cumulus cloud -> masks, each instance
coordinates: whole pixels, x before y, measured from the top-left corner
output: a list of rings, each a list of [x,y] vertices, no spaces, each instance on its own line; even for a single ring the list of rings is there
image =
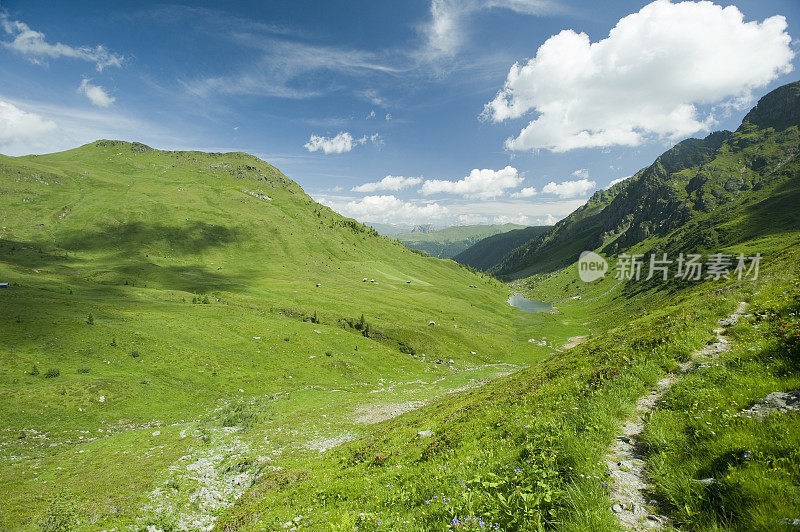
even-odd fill
[[[56,123],[50,120],[45,119],[41,116],[35,113],[24,111],[10,103],[4,101],[0,101],[0,147],[6,147],[37,140],[44,135],[52,134],[57,128]]]
[[[531,225],[531,219],[529,216],[519,213],[515,215],[501,215],[494,217],[493,222],[495,224],[507,224],[509,223],[521,225]]]
[[[115,98],[108,95],[104,89],[100,86],[94,85],[90,83],[90,80],[84,79],[79,87],[78,92],[85,94],[91,102],[93,104],[99,107],[109,107],[115,100]]]
[[[421,193],[425,195],[430,195],[438,193],[444,193],[460,195],[467,198],[484,199],[490,199],[503,195],[506,190],[515,188],[522,183],[523,178],[519,176],[516,168],[507,166],[501,170],[481,169],[473,169],[468,176],[458,181],[436,180],[427,180],[422,184]]]
[[[387,223],[419,223],[440,220],[449,214],[448,208],[435,203],[425,203],[404,201],[392,195],[371,195],[359,200],[354,200],[340,206],[329,205],[342,214],[363,221]]]
[[[348,132],[339,132],[335,137],[327,137],[315,135],[311,135],[309,141],[303,146],[310,152],[322,151],[325,154],[338,154],[351,151],[357,145],[364,144],[369,141],[376,146],[382,146],[384,142],[378,133],[367,136],[365,135],[360,138],[356,139]]]
[[[26,24],[20,21],[12,20],[4,13],[0,13],[0,27],[11,37],[12,41],[0,41],[2,46],[29,57],[33,62],[39,64],[48,58],[54,59],[64,57],[83,60],[94,63],[98,71],[102,71],[105,67],[112,66],[120,67],[124,59],[123,56],[111,53],[104,45],[75,47],[58,42],[54,44],[47,42],[45,34],[32,29]]]
[[[752,99],[752,91],[791,71],[794,54],[785,17],[777,15],[761,21],[746,22],[736,6],[722,7],[707,1],[673,3],[669,0],[657,0],[620,20],[605,39],[592,43],[588,34],[565,30],[549,38],[526,64],[516,64],[511,68],[503,89],[485,107],[482,118],[500,122],[535,112],[537,116],[517,136],[506,140],[506,149],[522,151],[540,149],[562,152],[574,149],[618,145],[635,146],[652,136],[674,139],[709,129],[714,120],[712,114],[701,115],[696,105],[733,105],[744,108]]]
[[[538,194],[537,188],[533,187],[525,187],[519,191],[511,194],[511,198],[526,198],[534,196]]]
[[[309,140],[304,146],[309,152],[321,151],[325,154],[350,152],[354,146],[354,139],[349,132],[341,132],[333,137],[327,137],[312,135]]]
[[[563,181],[560,183],[550,182],[542,188],[542,193],[556,195],[562,198],[568,198],[581,197],[585,196],[595,188],[596,182],[585,179]]]
[[[352,191],[363,193],[369,193],[379,191],[399,191],[422,183],[422,179],[418,177],[408,177],[387,175],[386,177],[376,182],[369,182],[352,188]]]

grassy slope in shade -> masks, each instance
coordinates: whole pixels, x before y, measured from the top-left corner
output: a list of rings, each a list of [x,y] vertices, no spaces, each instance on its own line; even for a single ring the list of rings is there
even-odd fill
[[[0,529],[37,529],[58,492],[81,508],[78,519],[84,529],[139,525],[160,511],[149,494],[172,481],[179,509],[198,507],[191,499],[202,486],[196,478],[172,479],[168,468],[184,457],[219,451],[221,458],[264,468],[337,438],[355,438],[363,428],[360,418],[380,418],[386,405],[411,405],[510,370],[506,364],[526,365],[549,352],[524,341],[544,318],[522,313],[505,304],[509,289],[492,278],[473,273],[455,263],[419,256],[396,242],[313,202],[299,187],[273,167],[249,155],[156,151],[135,143],[102,141],[52,155],[0,158],[0,280],[14,284],[0,293],[0,375],[0,425],[2,504]],[[243,427],[258,419],[251,429],[230,434],[224,426]]]
[[[483,225],[455,226],[428,233],[417,232],[397,234],[393,237],[408,247],[422,251],[434,257],[449,259],[462,252],[474,244],[485,238],[522,228],[523,226],[509,223],[500,225]]]
[[[453,257],[456,262],[484,271],[487,271],[496,266],[503,257],[514,249],[536,237],[543,234],[552,228],[548,226],[533,226],[513,230],[484,238]]]

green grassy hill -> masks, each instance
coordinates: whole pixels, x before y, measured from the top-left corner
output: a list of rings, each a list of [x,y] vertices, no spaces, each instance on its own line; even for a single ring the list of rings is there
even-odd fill
[[[243,475],[241,482],[287,457],[358,436],[367,422],[539,359],[549,351],[523,341],[539,318],[506,305],[509,289],[491,277],[475,274],[455,263],[420,256],[395,241],[313,202],[298,185],[267,163],[244,153],[164,152],[136,143],[102,141],[51,155],[0,158],[0,280],[13,286],[0,291],[0,376],[0,425],[2,504],[0,529],[37,529],[63,498],[79,508],[83,529],[139,526],[172,512],[183,522],[209,522],[235,495],[230,478]],[[214,474],[194,475],[183,470],[199,460]]]
[[[483,271],[487,271],[496,266],[503,257],[516,248],[545,233],[552,229],[548,226],[533,226],[524,228],[512,230],[485,238],[477,242],[453,257],[454,261]]]
[[[429,232],[414,232],[397,234],[393,237],[408,247],[422,251],[433,257],[448,259],[457,255],[484,238],[514,230],[523,228],[524,226],[509,223],[500,225],[479,225],[455,226]]]

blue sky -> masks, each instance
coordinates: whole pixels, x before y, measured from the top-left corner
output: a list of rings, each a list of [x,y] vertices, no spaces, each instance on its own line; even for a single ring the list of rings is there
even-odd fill
[[[0,1],[0,153],[12,155],[58,151],[101,138],[137,140],[158,148],[251,152],[276,165],[317,200],[361,221],[449,224],[506,222],[553,223],[584,202],[591,193],[637,171],[678,140],[720,129],[735,129],[748,108],[767,91],[798,78],[800,4],[795,0],[675,2],[544,0],[471,0],[224,2],[183,4],[104,2],[27,2]]]

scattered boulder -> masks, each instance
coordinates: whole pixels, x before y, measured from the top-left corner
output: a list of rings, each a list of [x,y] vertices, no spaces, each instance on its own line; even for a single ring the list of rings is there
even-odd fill
[[[741,413],[741,415],[761,420],[774,412],[783,413],[800,410],[800,390],[793,390],[784,392],[779,391],[771,393],[762,399],[750,408]]]
[[[425,430],[423,431],[419,431],[417,434],[418,436],[423,437],[432,437],[433,435],[433,431],[429,430]]]

